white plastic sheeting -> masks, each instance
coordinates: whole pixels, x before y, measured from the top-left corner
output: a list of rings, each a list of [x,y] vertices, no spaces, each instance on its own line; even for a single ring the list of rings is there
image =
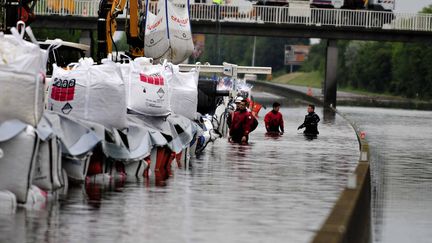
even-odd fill
[[[52,81],[49,88],[48,109],[62,114],[99,123],[108,128],[117,128],[121,129],[126,127],[126,108],[125,87],[119,66],[109,60],[100,65],[94,65],[92,58],[81,59],[77,65],[70,70],[65,70],[58,67],[54,64],[53,69]]]
[[[54,133],[60,140],[62,145],[62,153],[71,156],[79,156],[84,155],[92,151],[95,146],[103,139],[102,135],[104,131],[99,131],[102,125],[96,126],[86,125],[78,120],[71,117],[66,116],[58,114],[54,112],[44,112],[44,118],[46,118]],[[37,130],[40,130],[39,126]]]

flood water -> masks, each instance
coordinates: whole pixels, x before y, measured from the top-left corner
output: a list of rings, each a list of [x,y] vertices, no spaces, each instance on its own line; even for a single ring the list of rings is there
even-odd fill
[[[0,242],[187,242],[309,242],[324,221],[347,181],[347,175],[354,171],[359,157],[358,144],[354,131],[348,123],[340,116],[324,116],[321,108],[316,108],[321,120],[318,139],[308,140],[296,129],[303,121],[306,110],[306,105],[281,108],[284,117],[286,133],[280,137],[265,137],[262,118],[270,109],[260,111],[260,125],[250,138],[250,145],[244,146],[229,144],[226,139],[220,139],[208,146],[202,156],[192,161],[192,169],[178,169],[164,187],[146,186],[144,182],[139,181],[116,187],[71,188],[66,198],[57,203],[53,203],[39,210],[29,210],[19,209],[15,215],[0,215]]]
[[[432,128],[432,111],[426,111],[348,107],[339,107],[339,109],[358,124],[365,132],[371,148],[372,158],[371,162],[372,190],[372,219],[373,241],[379,243],[432,242]]]

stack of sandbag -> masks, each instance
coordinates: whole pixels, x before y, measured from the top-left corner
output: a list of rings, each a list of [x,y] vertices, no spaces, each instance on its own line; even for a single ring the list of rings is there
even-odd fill
[[[165,72],[167,65],[152,65],[151,59],[145,58],[137,58],[130,63],[129,72],[125,79],[126,79],[127,89],[127,105],[128,109],[140,114],[150,116],[165,116],[169,115],[171,111],[170,104],[170,99],[169,84]]]
[[[170,87],[171,100],[170,104],[172,112],[176,114],[181,115],[192,120],[196,119],[197,108],[198,104],[198,86],[199,70],[194,69],[189,72],[180,72],[178,65],[170,65],[165,71]]]
[[[145,42],[144,49],[146,56],[156,59],[154,60],[166,59],[175,64],[181,63],[187,59],[192,53],[194,49],[188,8],[189,4],[189,0],[177,1],[175,5],[173,2],[166,0],[159,0],[157,6],[156,13],[154,14],[149,10],[150,1],[146,0],[147,9],[146,14]]]
[[[30,28],[22,25],[19,33],[16,28],[11,28],[11,35],[0,34],[0,123],[12,119],[18,119],[23,122],[31,125],[36,126],[42,115],[44,104],[44,93],[45,67],[47,59],[47,53],[39,47],[34,37]],[[23,40],[24,33],[27,33],[34,43]]]
[[[39,140],[36,134],[36,130],[31,126],[24,123],[18,120],[10,120],[0,124],[0,190],[7,190],[15,194],[17,201],[21,203],[25,203],[27,198],[27,194],[32,182],[34,164],[39,146]]]
[[[53,69],[52,81],[49,88],[48,109],[64,115],[99,123],[110,129],[113,128],[122,129],[126,127],[126,110],[125,89],[120,68],[113,62],[107,60],[100,65],[95,65],[91,58],[80,59],[79,63],[74,66],[69,70],[62,69],[54,64]]]

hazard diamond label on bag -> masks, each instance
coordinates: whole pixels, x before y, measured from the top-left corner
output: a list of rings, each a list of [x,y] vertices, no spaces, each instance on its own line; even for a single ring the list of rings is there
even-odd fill
[[[165,92],[161,87],[157,92],[158,96],[161,98],[164,96]]]
[[[71,79],[71,80],[55,78],[52,85],[51,98],[52,99],[58,101],[70,101],[74,99],[74,95],[75,89],[76,80],[75,79]]]
[[[164,86],[164,79],[160,74],[156,73],[154,74],[148,75],[144,74],[140,74],[140,81],[151,84],[156,85]]]
[[[63,113],[67,115],[68,114],[72,111],[73,108],[72,107],[69,103],[66,103],[61,110],[62,110]]]

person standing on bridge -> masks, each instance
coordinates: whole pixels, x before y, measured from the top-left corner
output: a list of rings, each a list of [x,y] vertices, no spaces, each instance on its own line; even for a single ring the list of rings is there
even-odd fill
[[[216,19],[219,20],[220,18],[220,4],[221,6],[224,2],[224,0],[212,0],[213,4],[216,5]]]
[[[277,102],[273,102],[273,109],[265,115],[264,120],[267,133],[272,133],[276,134],[277,133],[282,135],[284,132],[284,123],[282,114],[279,112],[281,104]]]
[[[229,136],[229,141],[236,142],[234,143],[248,144],[249,134],[251,132],[254,121],[254,117],[252,115],[246,108],[246,104],[247,104],[245,100],[242,100],[238,105],[238,110],[235,111],[232,116],[232,119],[230,127]]]
[[[315,106],[311,104],[309,104],[307,110],[308,113],[305,117],[303,124],[301,124],[298,128],[298,130],[303,128],[307,128],[304,130],[304,134],[307,135],[315,136],[319,134],[318,128],[318,124],[320,120],[319,116],[315,113]]]

